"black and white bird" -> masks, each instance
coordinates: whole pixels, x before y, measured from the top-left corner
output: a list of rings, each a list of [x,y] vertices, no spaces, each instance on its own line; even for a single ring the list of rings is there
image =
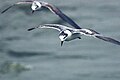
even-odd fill
[[[63,25],[57,24],[46,24],[42,25],[37,26],[39,27],[34,27],[27,30],[29,31],[33,30],[37,28],[50,28],[58,30],[60,33],[59,32],[59,37],[61,41],[61,46],[62,46],[64,41],[69,41],[79,38],[77,39],[81,39],[81,37],[82,35],[89,36],[100,39],[105,41],[119,45],[120,45],[120,42],[116,40],[109,37],[106,37],[95,31],[91,29],[76,29],[68,27]]]
[[[4,13],[11,8],[17,5],[24,4],[31,4],[32,13],[36,11],[42,9],[40,8],[44,7],[50,10],[50,11],[58,16],[63,20],[69,24],[77,29],[81,29],[81,27],[75,23],[72,19],[63,13],[60,9],[53,5],[43,1],[29,0],[25,1],[20,1],[12,5],[5,9],[1,12],[3,14]]]

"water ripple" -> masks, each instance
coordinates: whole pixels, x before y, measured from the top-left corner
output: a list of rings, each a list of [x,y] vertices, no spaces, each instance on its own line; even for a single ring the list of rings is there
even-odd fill
[[[52,54],[49,52],[33,52],[29,51],[31,52],[21,51],[17,51],[9,50],[8,53],[9,56],[16,57],[26,57],[39,56],[37,55],[42,56],[47,56]]]
[[[59,59],[86,59],[84,60],[88,59],[92,60],[97,58],[95,56],[91,56],[79,55],[57,55],[55,56],[54,57],[54,58]]]

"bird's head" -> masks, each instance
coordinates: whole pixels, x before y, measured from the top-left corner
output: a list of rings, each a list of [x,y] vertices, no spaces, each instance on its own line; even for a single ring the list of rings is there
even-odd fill
[[[65,42],[67,38],[68,39],[72,34],[69,30],[63,30],[65,31],[61,31],[59,35],[59,37],[61,41],[61,45],[62,47],[64,40]]]
[[[31,8],[32,9],[32,13],[35,13],[33,12],[41,8],[42,7],[42,3],[38,1],[33,1]]]

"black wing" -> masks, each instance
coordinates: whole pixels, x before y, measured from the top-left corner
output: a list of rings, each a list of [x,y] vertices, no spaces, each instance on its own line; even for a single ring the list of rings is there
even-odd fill
[[[59,9],[55,6],[50,4],[48,4],[45,6],[43,7],[47,7],[49,10],[57,15],[62,19],[71,25],[75,28],[77,29],[81,29],[81,27],[76,24],[71,18],[66,15]]]
[[[103,40],[109,42],[119,45],[120,45],[120,42],[116,40],[109,37],[99,36],[95,36],[95,37]]]

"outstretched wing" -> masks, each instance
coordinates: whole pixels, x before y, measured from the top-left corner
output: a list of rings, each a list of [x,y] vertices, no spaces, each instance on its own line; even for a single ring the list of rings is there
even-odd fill
[[[62,31],[67,29],[72,30],[72,28],[67,27],[63,25],[55,24],[46,24],[42,25],[37,26],[39,27],[34,27],[27,30],[29,31],[39,28],[48,28],[55,29],[59,31]]]
[[[60,9],[55,6],[50,4],[45,4],[47,5],[42,5],[47,8],[52,12],[57,15],[63,20],[70,24],[71,25],[75,28],[77,29],[81,29],[81,27],[76,24],[72,19],[63,13]]]
[[[25,1],[21,1],[14,4],[8,7],[1,12],[1,14],[5,13],[6,11],[15,6],[19,4],[32,4],[33,0],[29,0]]]
[[[120,45],[120,41],[118,41],[112,38],[103,36],[99,33],[94,30],[90,29],[81,29],[77,31],[79,32],[77,33],[83,34],[81,35],[91,36],[105,41],[119,45]]]
[[[112,38],[108,37],[106,37],[98,35],[99,36],[94,36],[97,38],[105,41],[119,45],[120,45],[120,41],[118,41]]]
[[[93,36],[101,34],[96,31],[91,29],[76,29],[76,33],[80,33],[82,35],[89,36]]]

